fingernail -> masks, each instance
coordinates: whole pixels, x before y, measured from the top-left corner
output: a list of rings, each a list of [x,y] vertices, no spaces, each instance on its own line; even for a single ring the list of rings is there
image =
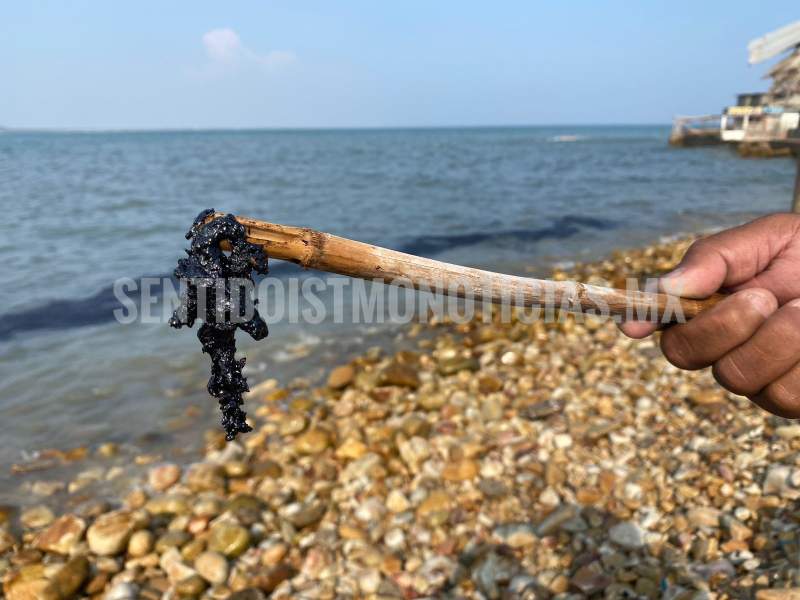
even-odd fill
[[[685,269],[682,267],[678,267],[660,278],[660,282],[662,289],[667,293],[675,295],[682,295],[682,288],[684,287],[685,283],[681,281],[681,277],[685,274]]]
[[[767,317],[774,311],[775,306],[770,296],[763,293],[752,291],[750,292],[745,292],[744,296],[757,311],[763,316]],[[800,308],[800,302],[796,305]]]
[[[663,276],[662,275],[662,279],[669,279],[679,277],[685,272],[685,268],[683,267],[678,267]]]
[[[792,300],[791,301],[786,304],[794,308],[800,308],[800,298]]]

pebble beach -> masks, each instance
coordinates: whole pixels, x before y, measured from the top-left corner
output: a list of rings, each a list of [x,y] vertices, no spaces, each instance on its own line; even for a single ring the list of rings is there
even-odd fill
[[[112,443],[61,451],[58,460],[75,465],[74,475],[61,481],[42,468],[24,482],[35,503],[0,507],[0,577],[8,600],[91,598],[114,600],[172,598],[350,598],[411,599],[416,598],[537,599],[626,598],[790,600],[800,598],[800,425],[768,414],[717,387],[708,371],[682,372],[670,366],[660,354],[656,339],[629,340],[611,322],[567,316],[556,322],[431,323],[410,325],[402,334],[414,350],[367,350],[356,359],[333,369],[322,384],[252,380],[246,407],[255,431],[227,444],[219,428],[202,433],[206,453],[183,463],[158,454],[132,454]],[[673,268],[692,240],[683,238],[611,255],[605,260],[553,271],[553,278],[619,282],[630,276],[651,277]],[[22,473],[47,457],[36,456],[16,467]],[[114,494],[94,493],[100,483]]]

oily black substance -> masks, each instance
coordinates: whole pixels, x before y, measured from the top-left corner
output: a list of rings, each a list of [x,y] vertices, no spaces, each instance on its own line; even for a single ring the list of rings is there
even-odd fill
[[[192,240],[190,249],[186,250],[188,257],[180,259],[174,273],[177,278],[186,283],[181,296],[181,305],[169,320],[172,327],[192,326],[198,317],[204,321],[197,333],[204,352],[209,354],[212,362],[211,375],[207,386],[210,394],[218,399],[222,414],[221,422],[226,432],[226,440],[234,440],[237,434],[252,431],[246,420],[246,414],[242,409],[242,394],[250,389],[242,372],[246,359],[236,360],[235,330],[240,328],[258,341],[268,335],[267,325],[255,309],[256,299],[252,300],[252,318],[245,320],[241,317],[249,297],[248,290],[240,284],[244,280],[252,281],[252,272],[267,274],[267,256],[262,248],[246,241],[244,227],[236,221],[232,213],[204,224],[207,218],[215,212],[209,208],[198,215],[185,238]],[[230,243],[230,253],[226,254],[220,247],[222,240]],[[198,290],[205,293],[204,306],[198,307]]]

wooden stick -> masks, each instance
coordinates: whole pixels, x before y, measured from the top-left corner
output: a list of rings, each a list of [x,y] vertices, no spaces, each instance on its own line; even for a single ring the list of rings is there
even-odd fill
[[[690,319],[719,302],[725,296],[720,294],[701,300],[674,297],[665,294],[610,288],[569,281],[540,280],[497,273],[446,263],[372,245],[305,228],[275,224],[237,215],[236,220],[245,226],[248,241],[262,246],[270,257],[293,262],[303,267],[370,280],[404,283],[417,289],[439,290],[450,295],[526,307],[535,306],[551,307],[572,312],[592,312],[605,315],[636,316],[640,319],[667,321]],[[220,217],[225,213],[215,213],[209,220]]]

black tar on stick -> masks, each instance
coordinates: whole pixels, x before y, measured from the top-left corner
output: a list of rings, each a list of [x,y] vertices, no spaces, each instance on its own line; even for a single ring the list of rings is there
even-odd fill
[[[242,409],[243,401],[242,394],[249,390],[246,378],[242,375],[245,359],[236,359],[235,331],[240,328],[258,341],[268,335],[267,325],[255,309],[256,299],[251,299],[253,312],[251,319],[231,318],[232,314],[246,306],[248,290],[237,283],[245,279],[252,282],[252,273],[267,274],[267,255],[261,247],[247,242],[245,238],[245,228],[230,214],[206,223],[207,218],[215,212],[209,208],[198,215],[185,237],[191,240],[191,248],[186,250],[187,257],[180,259],[173,274],[184,283],[181,296],[181,304],[170,320],[171,327],[192,326],[197,318],[204,320],[197,333],[203,352],[208,353],[212,361],[211,374],[207,387],[210,394],[218,400],[222,414],[221,421],[228,441],[235,439],[237,434],[252,431],[246,420],[246,414]],[[205,297],[204,307],[198,306],[198,291],[202,287]],[[230,246],[230,252],[226,254],[219,245],[226,240]],[[238,298],[232,299],[232,288]]]

